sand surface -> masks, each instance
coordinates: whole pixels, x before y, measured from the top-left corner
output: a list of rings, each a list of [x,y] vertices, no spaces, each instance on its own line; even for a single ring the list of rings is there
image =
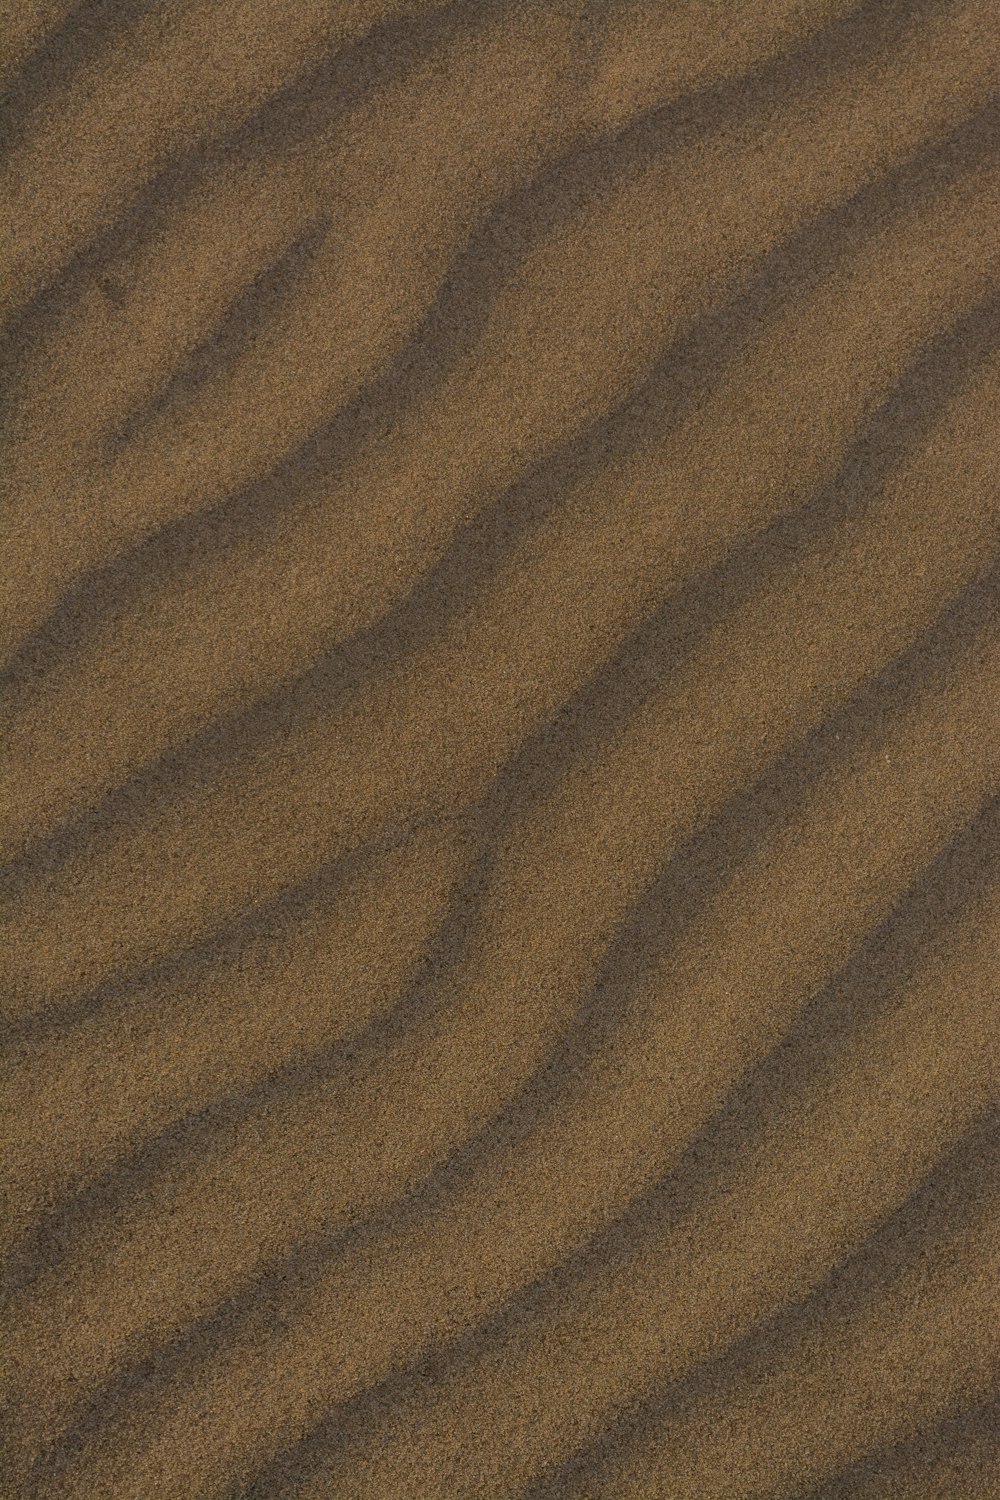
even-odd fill
[[[0,90],[4,405],[0,623],[5,1400],[3,1500],[986,1500],[1000,1496],[1000,37],[994,0],[2,0]]]

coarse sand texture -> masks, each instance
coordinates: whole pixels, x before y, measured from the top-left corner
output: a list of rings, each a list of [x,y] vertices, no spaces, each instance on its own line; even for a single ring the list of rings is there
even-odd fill
[[[3,1012],[3,1500],[1000,1500],[1000,11],[997,0],[0,0],[0,721],[0,988]]]

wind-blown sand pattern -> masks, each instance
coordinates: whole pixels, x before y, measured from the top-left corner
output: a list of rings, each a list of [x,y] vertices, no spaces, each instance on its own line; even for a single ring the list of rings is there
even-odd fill
[[[1000,1495],[1000,46],[993,0],[232,0],[8,0],[2,13],[4,454],[0,815],[5,1043],[6,1496],[74,1500],[984,1500]]]

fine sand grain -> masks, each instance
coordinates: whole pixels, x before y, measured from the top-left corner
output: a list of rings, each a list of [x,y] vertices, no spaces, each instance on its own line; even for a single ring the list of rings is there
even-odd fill
[[[994,0],[1,0],[3,411],[0,565],[0,974],[4,1030],[4,1500],[996,1500],[1000,1495],[1000,35]]]

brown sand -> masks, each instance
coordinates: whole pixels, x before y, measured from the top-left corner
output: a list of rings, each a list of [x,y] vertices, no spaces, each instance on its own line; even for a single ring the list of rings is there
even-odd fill
[[[4,1495],[21,1500],[584,1500],[988,1500],[1000,1490],[1000,36],[993,0],[4,0],[2,20],[4,489],[1,559],[6,1412]]]

